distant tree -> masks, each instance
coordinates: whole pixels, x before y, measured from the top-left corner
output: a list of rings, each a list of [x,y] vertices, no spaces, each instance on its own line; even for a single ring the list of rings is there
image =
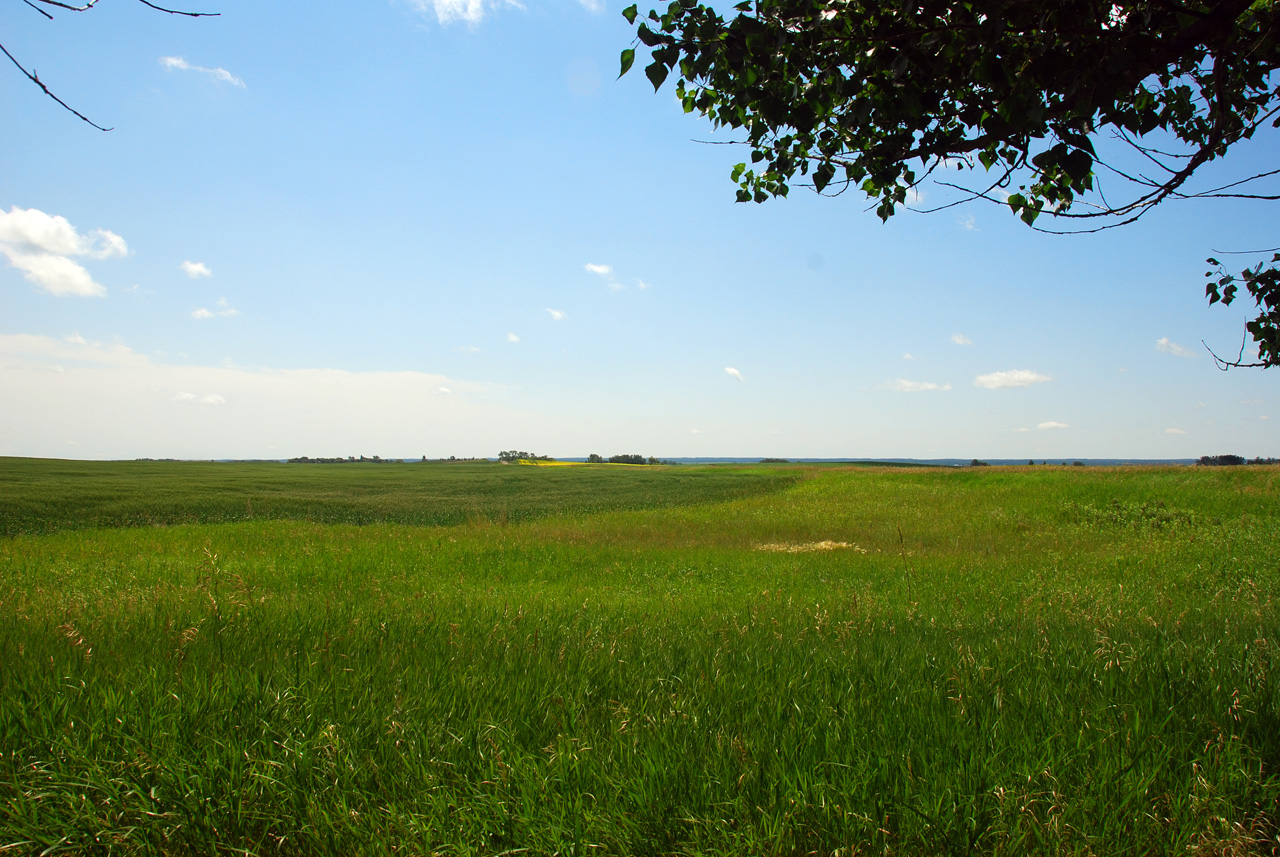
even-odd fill
[[[516,450],[505,450],[499,452],[499,460],[509,462],[523,460],[539,460],[552,461],[555,460],[548,456],[540,456],[529,452]]]
[[[988,462],[980,460],[975,458],[971,461],[970,466],[973,467],[985,467],[990,466]]]
[[[1033,460],[1029,460],[1028,463],[1029,466],[1033,466],[1035,465],[1035,461]]]
[[[1083,467],[1084,463],[1081,461],[1072,461],[1072,466],[1079,467]]]
[[[764,464],[779,463],[790,463],[788,459],[782,458],[767,458],[762,459],[760,463]]]
[[[611,463],[643,465],[648,463],[646,459],[643,455],[633,454],[628,454],[611,456],[608,460]]]
[[[1202,466],[1237,466],[1246,464],[1246,459],[1242,456],[1230,454],[1223,455],[1203,456],[1198,460],[1198,464]]]
[[[593,453],[588,456],[587,463],[603,463],[604,460],[599,454]]]

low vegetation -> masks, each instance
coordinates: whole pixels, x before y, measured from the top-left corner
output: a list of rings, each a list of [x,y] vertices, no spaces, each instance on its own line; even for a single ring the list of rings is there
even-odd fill
[[[83,464],[0,460],[0,664],[0,847],[15,852],[333,854],[1265,854],[1280,848],[1280,473],[1272,468],[1010,468],[898,469],[822,467],[530,468],[464,464],[414,467]],[[302,514],[223,516],[234,500]],[[442,513],[451,504],[474,504],[456,519]]]

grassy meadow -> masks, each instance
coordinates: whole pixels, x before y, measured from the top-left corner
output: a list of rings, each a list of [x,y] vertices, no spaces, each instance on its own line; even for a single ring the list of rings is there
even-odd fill
[[[1280,469],[1275,467],[1187,468],[517,467],[478,464],[330,465],[62,462],[0,459],[0,853],[597,855],[1280,854]]]

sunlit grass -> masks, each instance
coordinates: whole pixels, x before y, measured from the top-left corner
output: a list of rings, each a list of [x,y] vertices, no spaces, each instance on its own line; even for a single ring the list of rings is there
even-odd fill
[[[658,508],[577,505],[518,523],[479,516],[453,527],[275,521],[55,531],[0,540],[0,846],[155,852],[546,854],[1271,853],[1280,817],[1280,693],[1275,670],[1280,639],[1280,482],[1274,469],[886,471],[806,468],[768,493]],[[505,474],[594,478],[586,468],[504,468]],[[616,491],[614,483],[584,482],[557,490]],[[858,549],[760,550],[827,542]]]

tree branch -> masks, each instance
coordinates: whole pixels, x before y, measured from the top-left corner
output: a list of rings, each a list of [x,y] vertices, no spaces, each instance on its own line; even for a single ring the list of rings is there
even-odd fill
[[[1,43],[0,49],[23,74],[36,85],[48,96],[65,109],[98,130],[106,132],[113,129],[103,127],[94,122],[67,104],[55,95],[38,77],[34,72],[30,72],[13,57]],[[44,3],[48,0],[40,0]]]

